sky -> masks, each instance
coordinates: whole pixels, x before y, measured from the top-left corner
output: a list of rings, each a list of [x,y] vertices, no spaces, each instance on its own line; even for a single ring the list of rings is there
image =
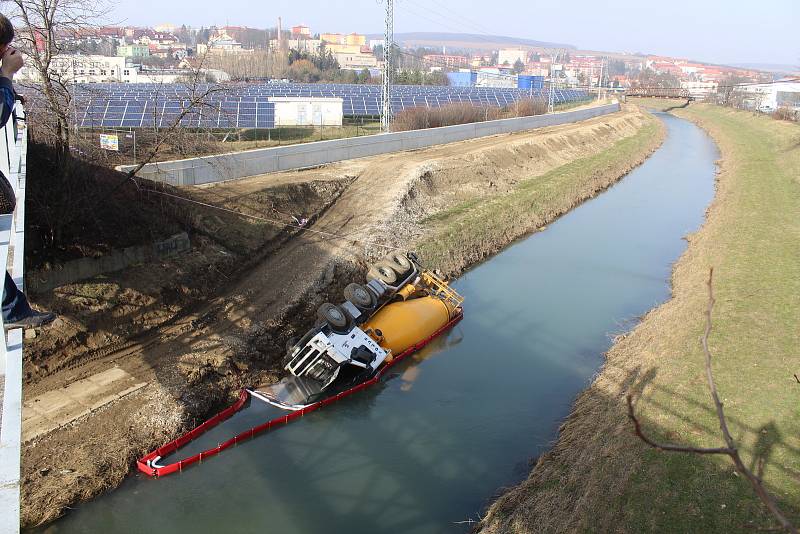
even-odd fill
[[[615,0],[612,6],[601,0],[395,0],[395,33],[422,31],[454,32],[499,35],[570,44],[582,49],[659,54],[724,64],[743,63],[762,63],[800,65],[800,0],[671,0],[662,4],[648,0]],[[270,0],[258,3],[246,0],[115,0],[109,16],[110,21],[129,25],[186,24],[190,26],[237,25],[263,28],[276,26],[278,16],[282,16],[284,29],[300,23],[310,26],[313,33],[330,32],[383,33],[384,8],[380,0]]]

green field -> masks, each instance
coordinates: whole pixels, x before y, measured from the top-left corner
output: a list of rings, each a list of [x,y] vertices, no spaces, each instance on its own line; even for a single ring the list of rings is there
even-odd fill
[[[664,441],[710,448],[723,444],[704,374],[704,362],[700,344],[707,298],[704,283],[713,265],[717,301],[710,344],[714,357],[713,368],[733,436],[738,442],[746,464],[759,474],[795,524],[800,524],[800,385],[793,375],[800,372],[800,125],[709,105],[694,104],[675,113],[700,123],[718,143],[722,156],[716,196],[703,229],[689,237],[689,247],[672,273],[674,298],[650,313],[634,331],[617,342],[609,353],[605,369],[589,389],[581,395],[553,450],[542,458],[527,480],[496,501],[483,524],[484,532],[583,531],[610,532],[754,532],[777,525],[727,457],[660,452],[646,447],[633,435],[626,416],[625,397],[629,392],[640,399],[636,408],[647,432]]]

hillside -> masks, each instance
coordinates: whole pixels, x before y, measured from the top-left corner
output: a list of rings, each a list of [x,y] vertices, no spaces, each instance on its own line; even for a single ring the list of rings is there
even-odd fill
[[[575,50],[575,46],[570,44],[556,43],[506,36],[462,33],[429,32],[395,33],[395,41],[406,47],[422,47],[426,46],[437,47],[445,46],[459,49],[482,50],[510,47],[537,48],[553,48]],[[369,35],[370,38],[381,39],[383,35]]]

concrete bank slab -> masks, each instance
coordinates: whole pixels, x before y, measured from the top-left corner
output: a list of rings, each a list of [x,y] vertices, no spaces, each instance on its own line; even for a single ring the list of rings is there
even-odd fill
[[[137,382],[135,378],[118,366],[77,381],[64,388],[47,392],[23,403],[22,426],[22,442],[29,441],[70,423],[110,403],[145,387],[148,382]]]
[[[147,164],[138,172],[138,176],[175,185],[197,185],[219,182],[273,172],[307,168],[340,161],[376,155],[417,149],[494,135],[532,130],[539,128],[577,122],[620,111],[620,104],[616,102],[611,104],[549,114],[505,119],[418,130],[384,133],[360,137],[321,141],[208,156]],[[128,172],[136,166],[124,165],[116,168],[123,172]]]

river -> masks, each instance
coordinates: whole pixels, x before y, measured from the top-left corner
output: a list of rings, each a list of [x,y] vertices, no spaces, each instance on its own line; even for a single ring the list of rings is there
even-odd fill
[[[241,445],[184,472],[155,480],[138,474],[127,479],[120,488],[76,509],[40,532],[54,533],[91,532],[139,533],[174,532],[215,533],[273,532],[282,534],[351,533],[464,533],[501,487],[521,481],[528,473],[532,461],[551,445],[575,398],[600,369],[615,334],[631,330],[640,316],[669,297],[671,267],[686,247],[683,236],[699,228],[714,191],[716,147],[704,132],[688,121],[659,113],[669,131],[665,142],[647,161],[606,192],[554,222],[547,229],[519,241],[463,275],[454,285],[466,298],[464,321],[410,360],[399,365],[378,385]],[[206,437],[206,446],[264,420],[268,408],[255,402]]]

